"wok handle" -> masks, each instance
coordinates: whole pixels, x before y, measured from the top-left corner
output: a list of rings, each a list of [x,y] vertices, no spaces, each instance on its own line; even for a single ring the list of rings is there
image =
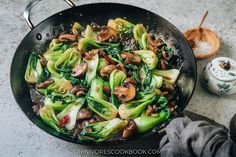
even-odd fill
[[[27,5],[23,14],[24,17],[27,23],[31,30],[32,29],[34,28],[34,24],[32,23],[30,18],[31,10],[33,7],[35,5],[39,2],[43,0],[31,0],[29,4]],[[70,0],[64,0],[66,3],[72,7],[76,7],[76,5]]]

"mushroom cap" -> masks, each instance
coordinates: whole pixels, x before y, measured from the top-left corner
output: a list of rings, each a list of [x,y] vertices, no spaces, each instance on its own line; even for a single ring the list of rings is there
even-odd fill
[[[107,26],[103,26],[101,31],[102,32],[98,33],[97,38],[99,41],[106,41],[108,40],[110,42],[114,42],[118,40],[118,32],[114,29],[111,27]]]
[[[114,88],[113,94],[117,96],[119,101],[123,103],[126,102],[130,101],[134,98],[136,94],[136,90],[134,85],[130,83],[126,83],[125,85],[127,86],[118,86]]]
[[[87,62],[83,61],[82,61],[80,65],[76,65],[72,70],[72,72],[71,76],[75,77],[79,77],[84,75],[87,70],[88,65]]]

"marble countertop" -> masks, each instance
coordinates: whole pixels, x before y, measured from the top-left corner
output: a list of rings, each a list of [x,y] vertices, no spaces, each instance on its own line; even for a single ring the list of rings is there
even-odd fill
[[[3,157],[23,156],[28,157],[32,156],[37,157],[58,156],[56,157],[92,156],[91,152],[87,153],[81,154],[81,149],[86,149],[90,150],[90,147],[85,146],[81,146],[63,141],[49,135],[32,124],[22,112],[13,97],[10,86],[10,67],[11,61],[17,47],[22,39],[30,30],[27,26],[23,18],[22,13],[29,0],[12,0],[10,1],[0,0],[0,46],[1,50],[0,63],[0,122],[1,126],[0,133],[0,156]],[[220,38],[221,42],[221,48],[217,56],[227,56],[236,59],[236,0],[230,0],[226,1],[218,0],[167,0],[163,1],[157,0],[108,0],[100,1],[99,2],[116,2],[134,5],[150,10],[160,15],[174,24],[179,29],[183,32],[192,27],[198,26],[202,16],[207,9],[210,12],[202,27],[207,27],[215,31]],[[195,92],[189,104],[186,109],[214,120],[228,127],[230,118],[236,113],[236,95],[221,97],[216,96],[210,93],[203,88],[200,80],[202,71],[204,67],[212,58],[205,60],[197,61],[198,69],[198,80]],[[52,0],[43,1],[34,8],[32,21],[36,24],[54,13],[58,12],[68,7],[64,2]],[[143,141],[131,142],[132,148],[139,148],[138,143],[143,143],[140,145],[146,145],[152,148],[158,147],[152,138],[154,144],[150,146],[149,138]],[[76,0],[76,5],[98,2],[98,0]]]

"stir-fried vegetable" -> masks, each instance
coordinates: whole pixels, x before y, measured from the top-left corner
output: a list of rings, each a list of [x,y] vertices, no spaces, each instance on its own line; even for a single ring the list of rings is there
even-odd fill
[[[137,126],[137,130],[139,133],[143,133],[148,131],[154,127],[155,126],[162,123],[163,122],[169,118],[170,114],[169,110],[162,110],[158,115],[157,117],[145,116],[141,116],[137,118],[134,119],[135,122]]]
[[[91,60],[87,60],[88,68],[87,67],[86,77],[87,83],[90,84],[92,80],[92,79],[96,77],[96,73],[98,66],[99,58],[97,53]]]
[[[140,114],[146,107],[154,102],[156,98],[156,95],[154,91],[153,93],[145,95],[144,97],[138,100],[132,101],[127,103],[121,104],[118,110],[118,112],[121,118],[124,119],[135,118],[139,116]]]
[[[78,99],[74,102],[70,104],[63,110],[58,114],[57,113],[57,117],[60,121],[61,120],[66,116],[68,116],[69,120],[68,121],[65,125],[65,126],[68,130],[72,130],[74,127],[76,123],[76,120],[77,114],[79,110],[82,106],[84,102],[84,98],[80,98],[82,99]]]
[[[116,135],[122,130],[125,128],[126,124],[126,122],[118,118],[115,118],[112,120],[102,122],[94,123],[96,124],[91,124],[85,127],[85,128],[81,133],[82,135],[86,135],[80,139],[83,140],[91,140],[95,142],[100,142],[110,138]],[[86,130],[90,129],[93,131],[88,131]]]
[[[55,65],[54,65],[57,70],[66,72],[70,70],[74,67],[75,64],[80,64],[81,59],[81,55],[79,51],[75,48],[70,48],[68,49],[61,55],[57,61],[55,61]]]
[[[105,140],[124,138],[149,131],[164,122],[175,113],[178,95],[176,81],[180,71],[176,69],[180,65],[176,63],[178,55],[174,51],[159,35],[145,28],[144,24],[134,24],[122,18],[115,18],[108,21],[107,25],[100,25],[93,22],[84,26],[77,22],[75,22],[70,30],[60,33],[58,37],[52,39],[46,51],[38,53],[33,52],[29,57],[25,75],[26,82],[30,84],[29,88],[36,88],[31,92],[32,96],[40,94],[43,99],[31,99],[39,102],[34,102],[34,110],[46,124],[58,132],[80,140],[89,140],[95,142],[101,142]],[[32,93],[36,90],[37,94]]]
[[[150,70],[151,70],[155,69],[158,62],[158,58],[155,53],[149,50],[137,50],[139,51],[134,51],[134,53],[139,54],[141,57],[143,62],[147,65]]]
[[[144,24],[138,24],[136,25],[135,25],[133,30],[134,38],[139,44],[142,49],[147,49],[146,43],[147,33],[147,32],[144,26],[142,25]]]
[[[87,25],[86,30],[85,28],[84,34],[85,38],[86,38],[90,39],[99,43],[100,42],[97,38],[97,33],[94,31],[92,29],[90,25]]]
[[[123,32],[128,30],[129,29],[133,28],[135,25],[126,20],[125,20],[121,18],[115,18],[117,19],[112,20],[114,19],[110,19],[108,22],[108,26],[109,26],[117,30],[118,31],[119,31]]]
[[[100,116],[106,120],[109,120],[115,118],[117,114],[117,110],[115,106],[111,103],[107,101],[103,100],[90,97],[87,98],[88,107]]]
[[[79,41],[78,46],[78,50],[84,53],[85,52],[91,49],[96,48],[100,48],[101,47],[98,43],[91,39],[87,38],[81,38]]]
[[[174,84],[177,79],[177,78],[179,75],[180,71],[176,69],[170,69],[168,70],[154,70],[153,72],[155,75],[162,76],[164,80],[172,84]]]
[[[43,71],[42,65],[41,65],[37,55],[38,54],[32,53],[29,58],[25,74],[25,80],[29,83],[34,83],[38,82]]]
[[[49,106],[54,110],[62,110],[66,108],[66,105],[62,103],[62,102],[57,100],[53,102],[50,98],[46,97],[44,101],[44,105]]]
[[[44,122],[50,126],[54,129],[59,132],[61,132],[61,130],[58,126],[59,122],[57,118],[53,109],[49,106],[43,106],[45,107],[41,108],[39,112],[40,116]]]
[[[94,98],[99,99],[103,99],[104,101],[103,86],[103,81],[99,76],[98,78],[94,78],[91,83],[91,86],[89,95]]]

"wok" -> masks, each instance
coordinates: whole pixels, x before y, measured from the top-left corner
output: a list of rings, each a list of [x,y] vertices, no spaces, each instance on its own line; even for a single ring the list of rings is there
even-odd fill
[[[100,24],[106,24],[107,20],[111,18],[121,17],[125,18],[134,23],[142,23],[146,26],[148,26],[150,30],[158,30],[171,44],[180,55],[182,59],[181,73],[177,81],[177,86],[179,87],[181,96],[178,102],[177,114],[180,114],[187,105],[193,93],[195,86],[197,77],[196,62],[192,50],[184,37],[176,27],[160,16],[156,14],[146,10],[133,6],[123,4],[111,3],[99,3],[76,6],[69,0],[64,0],[72,7],[68,9],[55,14],[56,15],[51,16],[40,23],[35,27],[30,20],[31,7],[41,0],[32,0],[28,5],[24,13],[24,16],[31,30],[22,41],[18,47],[13,58],[12,62],[10,75],[12,91],[17,102],[22,110],[31,121],[37,126],[46,132],[58,138],[68,141],[81,144],[88,144],[92,145],[95,143],[81,142],[61,134],[52,129],[39,118],[32,110],[32,101],[30,95],[30,91],[24,79],[24,75],[29,55],[33,51],[44,51],[46,50],[51,39],[63,31],[68,31],[74,21],[78,21],[83,25],[93,22]],[[134,139],[152,135],[160,130],[159,126],[158,128],[152,131],[138,137],[132,138]],[[110,143],[114,144],[114,142],[106,142],[99,143],[106,145]],[[161,126],[164,127],[168,122]]]

